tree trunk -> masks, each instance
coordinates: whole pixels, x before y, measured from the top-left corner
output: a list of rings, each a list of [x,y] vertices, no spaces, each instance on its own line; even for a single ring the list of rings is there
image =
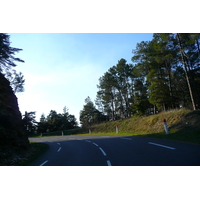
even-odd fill
[[[184,53],[181,42],[179,33],[177,33],[177,38],[179,45],[180,50],[183,64],[185,73],[188,86],[191,99],[192,103],[193,109],[196,110],[196,106],[194,100],[193,94],[190,82],[187,70],[187,65],[186,61],[184,57]]]
[[[168,85],[169,89],[170,97],[172,101],[171,103],[173,110],[175,108],[174,95],[173,96],[172,85],[171,70],[170,63],[169,65],[165,59],[166,70],[167,68],[168,81]]]
[[[154,114],[156,114],[156,105],[154,105]]]

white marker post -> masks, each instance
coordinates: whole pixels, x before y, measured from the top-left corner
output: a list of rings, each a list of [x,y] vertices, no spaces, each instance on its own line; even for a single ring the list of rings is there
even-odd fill
[[[89,134],[91,134],[91,129],[89,127]]]
[[[63,130],[62,132],[62,137],[63,135]]]
[[[118,125],[116,125],[116,134],[118,134]]]
[[[169,134],[168,127],[166,121],[166,119],[161,120],[163,121],[164,125],[164,127],[166,134]]]

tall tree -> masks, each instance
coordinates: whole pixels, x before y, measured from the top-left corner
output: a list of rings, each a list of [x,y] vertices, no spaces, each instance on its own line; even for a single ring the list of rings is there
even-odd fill
[[[40,118],[40,122],[39,120],[38,125],[37,132],[39,133],[43,133],[47,132],[48,128],[49,130],[49,125],[46,119],[44,114],[42,114]]]
[[[83,110],[80,111],[80,119],[81,125],[85,128],[87,128],[91,126],[92,125],[100,123],[100,122],[105,120],[105,116],[99,111],[95,108],[94,104],[90,98],[91,97],[87,97],[85,100],[85,105],[83,106]]]
[[[133,76],[132,72],[133,68],[133,65],[125,63],[128,62],[123,58],[118,61],[117,65],[112,67],[99,79],[99,84],[98,86],[99,90],[97,94],[98,104],[99,105],[103,105],[103,109],[105,113],[109,116],[110,120],[114,120],[119,118],[123,118],[127,117],[131,115],[131,106],[133,102],[133,97],[132,99],[133,93]]]
[[[33,132],[36,131],[36,129],[37,123],[35,119],[36,117],[36,112],[27,112],[27,110],[23,116],[22,120],[24,128],[25,131],[29,134],[35,133]]]
[[[12,68],[17,66],[16,65],[15,62],[24,62],[22,59],[18,58],[15,57],[15,53],[16,53],[22,50],[23,49],[15,48],[10,46],[10,37],[9,35],[4,33],[0,33],[0,73],[1,73],[8,79],[11,84],[12,88],[13,88],[14,92],[22,92],[24,89],[24,83],[25,81],[23,76],[21,72],[19,73],[15,72],[17,71]]]
[[[182,45],[181,38],[180,34],[178,32],[176,36],[177,38],[181,54],[182,61],[184,68],[186,78],[189,90],[192,103],[193,109],[196,110],[196,106],[193,93],[190,80],[189,78],[188,71],[189,66],[188,65],[188,60]]]
[[[155,113],[158,111],[166,111],[164,110],[179,108],[185,106],[190,108],[192,103],[193,109],[196,109],[200,104],[200,48],[199,44],[200,40],[200,34],[186,34],[158,33],[154,33],[152,41],[143,41],[137,44],[136,48],[133,51],[132,64],[127,64],[125,59],[120,59],[117,64],[109,69],[99,80],[97,96],[95,102],[99,110],[108,116],[110,121],[120,118],[125,118],[130,116],[135,113],[140,114],[146,114]]]
[[[13,87],[14,93],[23,92],[24,92],[24,88],[25,80],[23,75],[20,71],[19,73],[15,73],[13,79],[11,80],[10,81],[12,89]]]
[[[8,34],[0,33],[0,71],[3,72],[1,71],[5,70],[5,72],[9,72],[9,71],[11,68],[16,66],[15,61],[21,62],[25,62],[23,60],[14,57],[15,53],[21,51],[22,49],[10,47],[10,42],[9,40],[10,36]]]

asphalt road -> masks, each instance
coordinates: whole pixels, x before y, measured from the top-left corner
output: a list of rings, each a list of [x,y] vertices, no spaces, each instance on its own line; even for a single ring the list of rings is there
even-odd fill
[[[29,164],[31,166],[200,166],[200,145],[195,145],[173,141],[133,136],[134,137],[110,136],[83,135],[85,136],[56,136],[52,137],[30,138],[28,139],[32,142],[43,142],[49,144],[49,150],[47,151],[37,159]]]

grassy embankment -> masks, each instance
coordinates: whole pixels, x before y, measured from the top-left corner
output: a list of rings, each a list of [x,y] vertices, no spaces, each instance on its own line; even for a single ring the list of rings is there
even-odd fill
[[[91,128],[93,134],[112,134],[112,135],[116,134],[116,124],[119,128],[119,135],[130,136],[135,136],[133,135],[151,137],[165,139],[176,140],[180,141],[193,143],[200,144],[200,110],[193,111],[184,109],[179,110],[164,112],[154,115],[149,116],[137,117],[136,116],[128,119],[115,121],[111,122],[107,122],[102,124],[96,125]],[[167,119],[167,124],[169,128],[169,133],[167,136],[164,129],[164,125],[161,119]]]
[[[72,129],[61,131],[48,132],[37,134],[29,135],[29,137],[40,137],[55,136],[70,135],[74,135],[79,133],[83,130],[80,128],[74,128],[76,129]]]
[[[128,119],[109,122],[104,123],[91,127],[92,135],[116,135],[116,124],[119,128],[119,135],[126,136],[142,136],[156,138],[174,140],[192,143],[196,144],[200,144],[200,110],[192,111],[184,109],[172,111],[164,112],[155,115],[139,117],[132,117]],[[25,165],[40,155],[48,149],[48,145],[40,143],[32,143],[28,151],[20,153],[17,157],[11,155],[10,158],[12,162],[7,162],[1,163],[2,160],[0,158],[0,165]],[[78,129],[73,129],[64,131],[64,135],[88,134],[88,130]],[[162,119],[166,119],[170,134],[166,135],[163,124]],[[44,136],[63,135],[59,130],[58,132],[50,133],[43,135]]]

